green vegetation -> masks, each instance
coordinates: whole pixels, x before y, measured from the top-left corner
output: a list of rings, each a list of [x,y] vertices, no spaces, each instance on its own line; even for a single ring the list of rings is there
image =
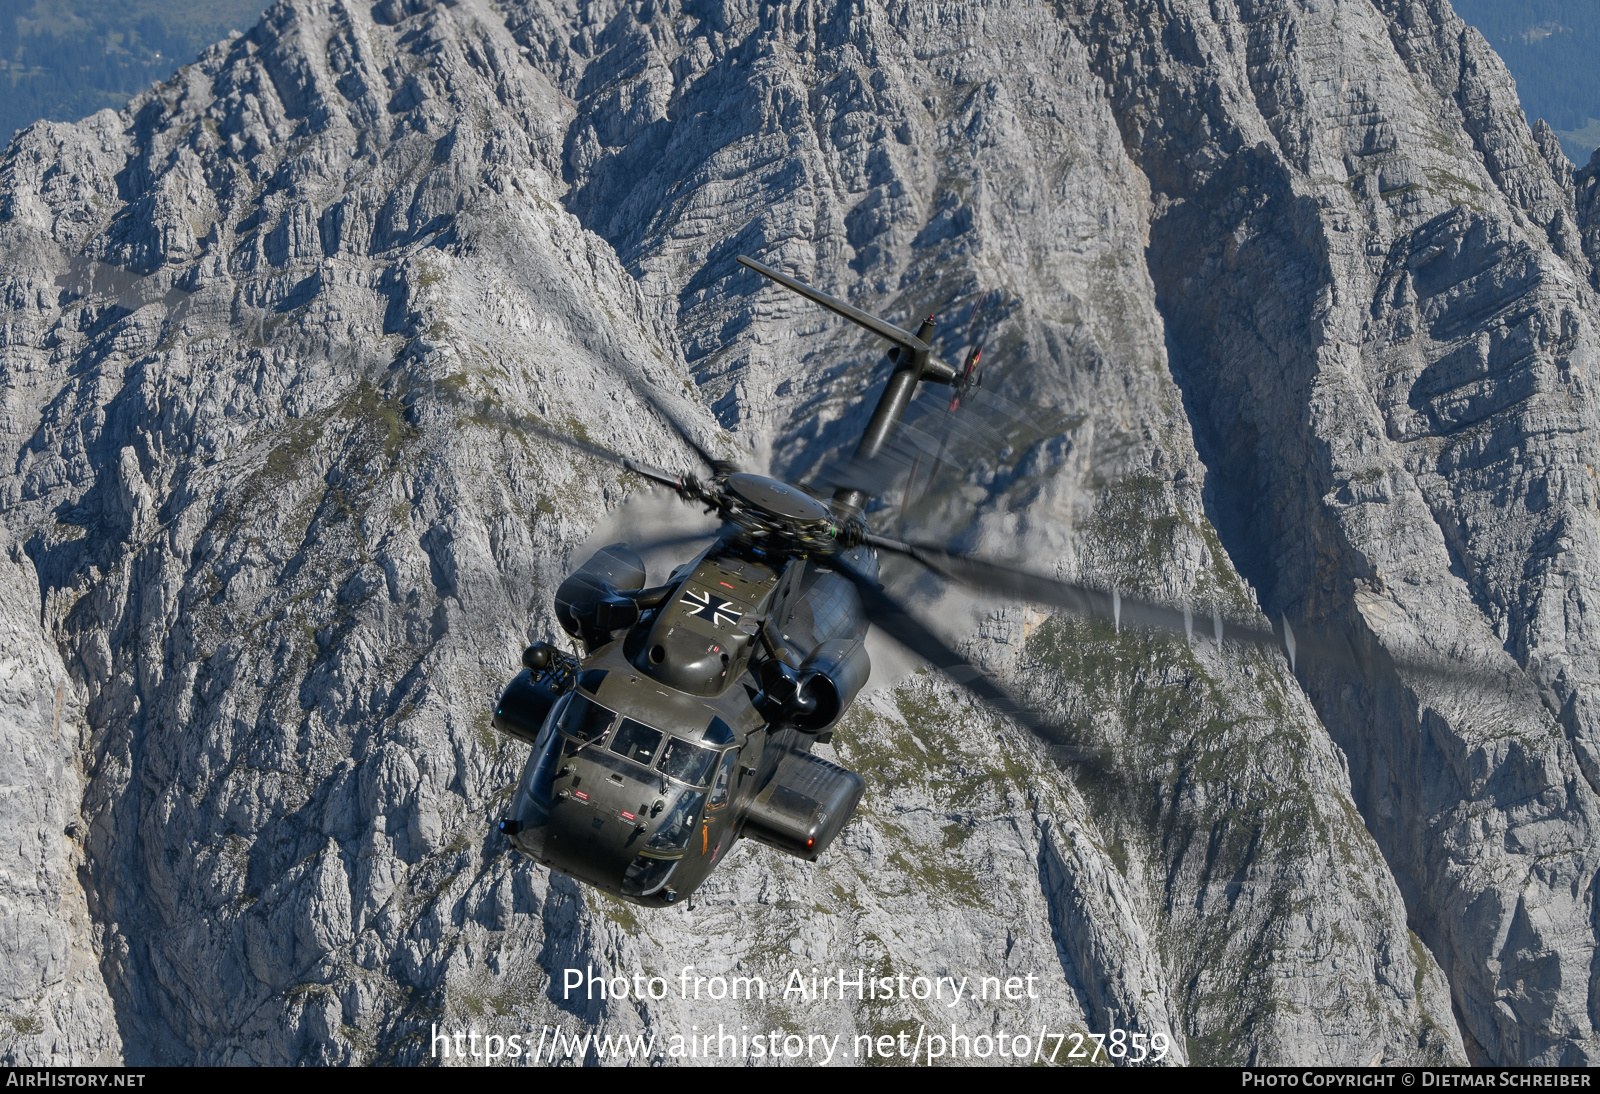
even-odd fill
[[[1359,865],[1362,850],[1351,842],[1360,820],[1321,811],[1293,713],[1275,673],[1260,673],[1244,705],[1200,647],[1172,638],[1127,631],[1118,634],[1102,622],[1056,616],[1036,629],[1027,642],[1027,660],[1059,674],[1065,733],[1091,747],[1109,745],[1114,762],[1104,771],[1091,764],[1074,773],[1114,865],[1127,876],[1146,857],[1170,863],[1181,892],[1193,885],[1208,895],[1204,908],[1175,904],[1167,909],[1170,927],[1164,942],[1190,1013],[1202,1016],[1207,1035],[1188,1041],[1191,1063],[1239,1064],[1241,1053],[1287,1004],[1276,992],[1273,970],[1280,925],[1306,915],[1314,897],[1296,882],[1296,864],[1324,851]],[[1249,877],[1267,902],[1240,914],[1220,894]],[[1323,940],[1332,946],[1350,945],[1336,924]],[[1254,669],[1268,669],[1266,655],[1245,654]],[[1197,970],[1227,970],[1226,975],[1194,976]],[[1135,856],[1136,847],[1148,841],[1155,851]]]
[[[474,734],[480,746],[486,753],[497,754],[502,751],[504,743],[509,739],[497,733],[492,726],[492,715],[486,710],[478,713],[472,719],[472,723]]]
[[[591,911],[603,915],[616,924],[625,932],[631,935],[640,934],[642,930],[640,922],[632,910],[633,906],[621,900],[595,890],[586,888],[584,892],[586,901]]]
[[[1250,596],[1234,573],[1219,562],[1227,556],[1213,527],[1203,519],[1199,524],[1167,501],[1168,483],[1150,474],[1136,474],[1104,486],[1104,493],[1086,528],[1113,549],[1115,579],[1123,589],[1135,592],[1159,586],[1160,576],[1182,539],[1198,540],[1209,554],[1212,563],[1198,574],[1194,592],[1197,604],[1216,606],[1230,612],[1253,610]]]
[[[447,987],[447,998],[455,1003],[450,1009],[457,1015],[465,1015],[473,1018],[502,1017],[514,1013],[517,1002],[517,992],[510,986],[497,993],[464,991],[452,992]]]
[[[383,396],[369,384],[363,382],[356,394],[354,408],[355,414],[378,427],[382,431],[385,456],[392,464],[398,455],[403,444],[417,435],[417,430],[404,419],[401,405],[396,398]]]
[[[1425,988],[1426,972],[1432,962],[1421,939],[1415,932],[1408,929],[1408,935],[1416,965],[1414,976],[1414,990],[1420,998]]]
[[[34,1016],[7,1014],[0,1013],[0,1030],[8,1029],[16,1035],[37,1035],[44,1033],[44,1024],[41,1018]]]
[[[346,419],[358,428],[366,426],[373,441],[380,439],[385,456],[392,466],[406,443],[417,435],[417,430],[404,419],[402,406],[397,398],[383,395],[368,382],[363,382],[343,401],[328,411],[292,421],[285,428],[286,438],[269,452],[264,467],[267,478],[274,483],[281,482],[298,472],[324,435],[330,421]]]
[[[945,836],[944,845],[946,849],[952,849],[959,848],[971,834],[971,829],[966,825],[958,822],[944,826],[941,830]]]

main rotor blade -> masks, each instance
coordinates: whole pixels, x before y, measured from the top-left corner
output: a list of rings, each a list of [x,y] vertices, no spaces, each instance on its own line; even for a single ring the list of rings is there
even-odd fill
[[[1038,420],[1035,415],[988,392],[977,390],[966,393],[960,412],[950,412],[946,398],[921,392],[914,400],[891,445],[869,460],[835,459],[825,462],[813,481],[860,490],[875,497],[886,493],[916,466],[931,480],[937,469],[951,469],[963,478],[978,465],[992,466],[1014,464],[1024,456],[1037,438],[1057,435],[1060,430]]]
[[[884,493],[916,466],[928,467],[935,463],[965,471],[965,466],[947,456],[939,440],[920,426],[920,420],[902,423],[893,444],[868,459],[851,458],[847,461],[825,463],[812,480],[818,485],[859,489],[872,497]]]
[[[470,400],[453,387],[431,382],[432,389],[445,399],[471,411],[476,417],[489,419],[514,430],[533,434],[543,439],[626,469],[646,478],[679,491],[686,485],[687,476],[663,470],[622,455],[592,442],[556,431],[541,421],[509,412],[504,408],[482,400]]]
[[[653,386],[641,376],[638,381],[629,379],[629,387],[657,413],[677,435],[686,444],[697,454],[705,466],[719,476],[739,471],[739,465],[734,461],[717,456],[704,447],[693,435],[686,424],[664,400],[657,397]]]
[[[915,544],[870,534],[864,538],[868,545],[910,558],[943,577],[973,589],[1021,601],[1064,609],[1075,614],[1125,626],[1160,630],[1197,640],[1232,641],[1286,652],[1291,670],[1309,654],[1320,660],[1352,664],[1365,671],[1354,651],[1343,635],[1331,635],[1312,628],[1290,627],[1286,619],[1282,635],[1268,627],[1226,619],[1214,605],[1193,604],[1187,608],[1156,604],[1108,591],[1054,579],[986,560],[956,554],[929,545]],[[1407,671],[1452,681],[1474,680],[1497,669],[1486,666],[1481,672],[1466,664],[1426,662],[1385,648],[1385,655]]]
[[[665,423],[699,458],[704,466],[718,476],[740,469],[734,462],[714,454],[693,435],[686,420],[650,381],[636,359],[625,355],[620,372],[629,390],[654,411]],[[496,267],[513,283],[520,283],[520,270],[507,250],[507,241],[496,239],[480,245],[480,241],[472,239],[468,241],[470,255],[486,264]]]
[[[629,546],[641,555],[654,551],[683,546],[694,543],[713,540],[723,535],[729,530],[730,526],[726,524],[719,527],[700,531],[673,535],[642,541],[629,541]]]
[[[1133,599],[1115,593],[1066,582],[965,555],[955,554],[932,546],[915,544],[870,534],[865,541],[876,548],[909,557],[943,577],[976,590],[1026,602],[1061,608],[1077,614],[1130,625],[1185,632],[1185,611]],[[1224,636],[1259,644],[1278,645],[1277,636],[1270,630],[1224,621]]]
[[[1109,749],[1084,747],[1069,729],[1028,706],[1003,685],[954,650],[925,625],[912,616],[901,602],[884,591],[876,580],[856,568],[842,555],[834,555],[829,564],[847,577],[855,585],[871,623],[966,689],[979,700],[1028,729],[1043,740],[1064,760],[1109,765]]]

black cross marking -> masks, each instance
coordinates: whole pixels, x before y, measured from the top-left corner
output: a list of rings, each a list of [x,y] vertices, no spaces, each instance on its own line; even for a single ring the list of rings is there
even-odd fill
[[[733,602],[724,600],[717,603],[709,592],[702,593],[692,589],[685,589],[685,595],[679,602],[693,607],[689,614],[713,622],[713,626],[720,627],[725,623],[730,627],[736,626],[742,614]]]

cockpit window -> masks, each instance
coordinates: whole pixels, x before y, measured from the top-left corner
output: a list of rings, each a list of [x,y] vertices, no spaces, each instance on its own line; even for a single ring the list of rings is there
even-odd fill
[[[715,747],[733,744],[735,740],[734,732],[721,718],[713,717],[702,739],[705,744]]]
[[[701,792],[684,792],[647,844],[647,849],[658,852],[680,850],[685,847],[697,821],[697,811],[706,798]]]
[[[605,734],[615,719],[615,713],[580,695],[574,695],[561,719],[560,728],[564,734],[583,742],[597,739]]]
[[[630,718],[624,718],[615,735],[610,746],[610,751],[648,766],[663,738],[662,732]]]
[[[729,750],[724,756],[723,760],[717,772],[715,783],[710,796],[709,805],[714,808],[722,806],[727,802],[731,785],[733,770],[738,758],[738,751]]]
[[[658,768],[669,777],[697,786],[703,786],[708,782],[710,772],[718,757],[718,752],[672,737],[658,764]]]

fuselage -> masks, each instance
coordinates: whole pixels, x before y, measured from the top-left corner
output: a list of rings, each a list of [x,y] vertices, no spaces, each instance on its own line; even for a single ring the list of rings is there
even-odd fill
[[[769,724],[762,714],[760,684],[750,669],[753,654],[765,643],[798,666],[818,646],[864,637],[859,601],[841,577],[802,559],[774,567],[733,555],[712,555],[686,569],[659,608],[582,659],[576,688],[558,698],[540,729],[504,824],[515,847],[551,868],[631,902],[659,907],[682,899],[697,888],[742,832],[804,858],[814,859],[842,826],[862,792],[859,776],[808,754],[816,734]]]

